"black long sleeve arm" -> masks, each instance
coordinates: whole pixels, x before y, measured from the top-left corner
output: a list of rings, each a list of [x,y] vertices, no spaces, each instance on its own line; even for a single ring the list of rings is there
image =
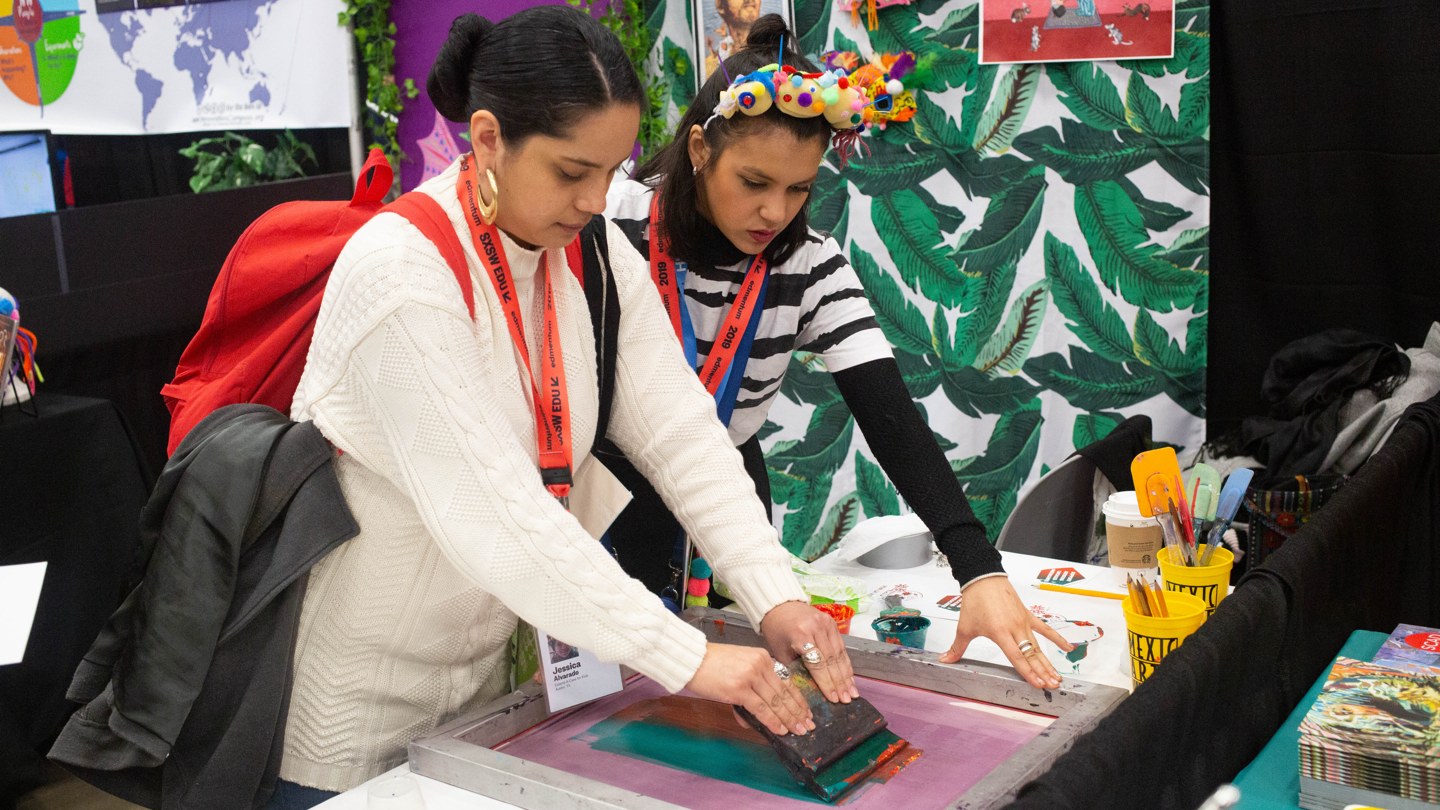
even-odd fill
[[[1004,571],[1000,554],[987,540],[984,527],[976,518],[955,475],[910,396],[896,362],[890,358],[873,361],[831,374],[880,466],[936,538],[937,545],[948,560],[956,581],[964,585],[977,577]]]

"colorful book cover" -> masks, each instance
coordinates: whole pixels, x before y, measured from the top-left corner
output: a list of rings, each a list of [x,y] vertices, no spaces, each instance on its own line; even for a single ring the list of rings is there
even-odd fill
[[[1316,700],[1299,726],[1302,775],[1334,782],[1378,789],[1397,795],[1429,801],[1440,799],[1440,673],[1412,672],[1342,657],[1337,660]]]
[[[1396,627],[1373,658],[1373,662],[1403,670],[1418,671],[1425,669],[1435,670],[1435,674],[1440,674],[1440,630],[1409,624],[1401,624]]]

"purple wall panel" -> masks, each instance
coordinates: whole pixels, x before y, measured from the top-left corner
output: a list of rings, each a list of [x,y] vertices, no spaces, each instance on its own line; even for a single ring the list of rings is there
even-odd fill
[[[424,90],[425,81],[434,59],[445,39],[452,21],[459,15],[472,12],[480,13],[492,20],[499,20],[525,8],[547,4],[559,4],[561,0],[394,0],[390,14],[396,26],[396,81],[401,84],[409,77],[422,91],[415,99],[407,99],[399,124],[399,142],[407,157],[401,167],[402,188],[409,191],[418,183],[424,165],[416,142],[430,133],[435,119],[435,111]],[[457,137],[465,128],[454,123],[451,128]]]

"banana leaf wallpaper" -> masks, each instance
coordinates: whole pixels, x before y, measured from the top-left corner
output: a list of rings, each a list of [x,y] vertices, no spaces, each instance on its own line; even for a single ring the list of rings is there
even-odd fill
[[[1022,492],[1076,449],[1099,439],[1131,414],[1151,416],[1155,439],[1190,449],[1203,442],[1209,263],[1209,0],[1177,0],[1175,56],[1158,60],[991,65],[978,64],[979,13],[977,0],[925,0],[880,9],[874,31],[828,0],[795,0],[795,29],[807,54],[836,49],[870,53],[909,50],[933,60],[933,76],[912,121],[866,135],[870,152],[839,172],[829,156],[811,197],[811,222],[846,247],[916,400],[993,542]],[[762,437],[784,546],[807,560],[823,554],[861,519],[908,510],[876,462],[819,358],[798,354]],[[646,0],[647,20],[656,38],[654,58],[670,81],[671,101],[681,109],[693,94],[691,0]]]

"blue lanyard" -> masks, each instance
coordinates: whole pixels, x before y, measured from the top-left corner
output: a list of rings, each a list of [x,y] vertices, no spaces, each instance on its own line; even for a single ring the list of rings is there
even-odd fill
[[[684,294],[684,284],[688,274],[688,265],[683,262],[671,262],[660,222],[658,198],[651,202],[651,227],[650,264],[655,283],[670,317],[672,328],[677,328],[684,353],[690,368],[700,377],[708,391],[713,386],[717,416],[728,428],[742,388],[745,371],[763,312],[769,277],[764,259],[756,257],[732,304],[731,312],[720,323],[719,330],[727,331],[737,326],[735,312],[743,305],[752,307],[743,334],[718,385],[714,384],[715,363],[725,362],[714,355],[721,337],[717,334],[705,368],[699,368],[696,334]],[[688,544],[685,532],[681,529],[675,537],[670,564],[672,581],[660,594],[662,601],[673,612],[680,612],[684,596],[678,588],[685,571]],[[608,533],[600,539],[606,549],[614,554]],[[755,290],[752,272],[760,275],[759,289]],[[666,273],[667,264],[673,266],[673,273]]]
[[[762,315],[769,277],[768,273],[762,278],[758,303],[747,324],[743,337],[715,395],[717,414],[722,424],[729,425],[743,384],[745,370]],[[684,262],[677,262],[675,270],[682,330],[681,339],[687,361],[692,369],[698,368],[698,351],[695,333],[683,292],[688,268]],[[662,600],[672,612],[679,613],[682,607],[683,596],[675,585],[683,579],[688,545],[686,535],[682,528],[677,534],[672,550],[670,565],[673,577],[672,584],[661,593]]]
[[[744,379],[744,373],[763,312],[769,277],[768,272],[762,279],[759,294],[759,302],[749,320],[733,361],[727,369],[715,397],[718,418],[728,427],[733,414]],[[689,267],[683,262],[676,262],[676,277],[679,294],[682,332],[682,343],[687,361],[692,369],[698,368],[698,349],[693,325],[683,293]]]

